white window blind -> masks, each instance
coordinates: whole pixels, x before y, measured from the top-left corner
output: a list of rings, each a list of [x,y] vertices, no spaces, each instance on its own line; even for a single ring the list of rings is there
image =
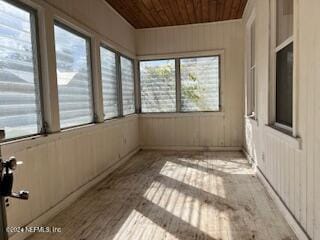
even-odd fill
[[[134,80],[133,61],[130,60],[124,57],[121,57],[121,75],[122,91],[123,115],[127,115],[130,114],[135,113],[135,97],[134,84]]]
[[[219,111],[219,56],[215,56],[209,57],[188,58],[180,60],[181,84],[181,110],[185,112],[194,111]]]
[[[153,61],[140,61],[140,73],[141,95],[141,107],[142,112],[176,112],[176,94],[175,71],[175,60],[157,60]]]
[[[118,88],[117,79],[116,58],[116,54],[113,52],[103,47],[100,48],[101,62],[101,73],[102,79],[103,95],[103,99],[105,119],[109,119],[118,116]]]
[[[89,123],[93,121],[92,98],[91,78],[90,59],[90,47],[89,40],[73,32],[67,30],[59,25],[54,26],[55,36],[56,59],[57,65],[57,75],[59,99],[60,123],[61,128],[65,128]]]
[[[0,129],[5,129],[6,138],[14,138],[39,133],[41,128],[41,113],[39,91],[39,84],[37,64],[37,55],[36,51],[37,47],[35,41],[35,32],[32,30],[35,29],[34,15],[30,12],[10,4],[4,1],[0,0]]]

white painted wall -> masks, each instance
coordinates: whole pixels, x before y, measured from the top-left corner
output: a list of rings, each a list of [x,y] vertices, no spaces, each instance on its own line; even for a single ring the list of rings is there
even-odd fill
[[[269,49],[269,5],[267,0],[250,0],[244,18],[246,23],[252,8],[256,8],[256,40],[258,92],[258,122],[244,118],[244,28],[242,20],[225,22],[151,29],[135,30],[105,3],[99,0],[44,0],[24,0],[36,6],[46,14],[45,27],[51,26],[54,17],[62,18],[89,33],[97,43],[104,41],[114,48],[130,56],[163,55],[220,50],[224,50],[224,74],[222,84],[222,113],[153,114],[134,116],[54,134],[44,137],[5,144],[2,148],[5,158],[14,155],[25,164],[17,169],[14,190],[24,188],[31,191],[31,198],[27,202],[12,200],[8,210],[9,225],[20,226],[32,223],[43,224],[47,218],[60,209],[58,206],[88,182],[92,182],[106,170],[111,168],[139,147],[139,140],[145,148],[200,148],[217,149],[230,147],[239,148],[245,145],[247,150],[257,161],[260,169],[304,228],[313,239],[320,240],[320,189],[317,183],[320,182],[320,164],[319,157],[320,131],[316,124],[320,122],[320,103],[317,98],[320,93],[320,28],[318,11],[320,4],[318,0],[305,1],[295,0],[298,5],[296,17],[297,30],[295,40],[298,56],[296,64],[297,68],[297,132],[303,141],[300,149],[296,141],[264,126],[268,123],[268,109]],[[49,79],[48,90],[54,91],[55,66],[52,62],[52,45],[49,40],[42,47],[48,49],[49,61],[42,65],[48,73],[43,75]],[[47,110],[55,114],[54,99],[49,93]],[[48,118],[53,124],[52,130],[56,129],[57,120],[54,114]],[[95,76],[98,76],[98,70],[95,66]],[[13,239],[19,238],[16,234]]]
[[[102,0],[55,0],[44,0],[44,2],[48,3],[47,5],[54,7],[56,12],[57,11],[69,16],[74,20],[86,26],[91,29],[104,38],[104,40],[108,42],[108,45],[120,51],[124,54],[133,55],[135,54],[135,29],[114,10],[106,1]],[[35,1],[40,1],[38,0],[32,0]]]
[[[142,115],[140,123],[141,129],[141,140],[143,148],[176,148],[215,149],[240,148],[243,144],[243,123],[244,107],[243,74],[243,47],[244,42],[243,27],[241,20],[211,23],[148,29],[136,30],[136,52],[138,56],[146,56],[150,58],[160,56],[172,56],[184,53],[196,55],[200,53],[220,50],[224,51],[222,64],[221,97],[222,113],[214,113],[204,114],[200,113],[184,114],[150,114]]]
[[[61,133],[52,134],[47,137],[41,137],[31,140],[7,144],[2,147],[3,156],[7,158],[13,155],[24,164],[19,166],[15,173],[14,190],[18,190],[25,189],[30,191],[30,199],[26,201],[10,199],[10,206],[7,210],[8,218],[8,226],[40,226],[62,209],[67,206],[64,202],[72,194],[77,194],[73,201],[88,189],[83,185],[94,183],[100,180],[99,175],[103,176],[111,171],[130,155],[139,149],[138,117],[136,115],[117,120],[113,120],[105,123],[94,125],[66,131]],[[25,234],[16,234],[13,239],[20,239]]]
[[[295,107],[297,114],[297,133],[302,142],[301,149],[296,139],[284,135],[265,126],[268,122],[268,92],[269,70],[269,10],[269,1],[251,0],[246,10],[244,21],[248,19],[253,8],[256,12],[256,64],[258,91],[258,123],[245,118],[245,141],[248,152],[256,159],[261,170],[298,221],[311,238],[316,240],[320,240],[320,189],[319,185],[320,179],[320,130],[317,126],[320,122],[320,102],[318,98],[320,94],[320,23],[320,17],[319,13],[320,1],[316,0],[305,1],[295,0],[295,30],[294,37],[296,53],[295,63],[296,81],[296,88]]]
[[[25,162],[17,170],[15,174],[14,190],[26,189],[30,191],[30,200],[24,201],[10,199],[10,205],[8,209],[8,226],[40,226],[82,194],[139,149],[139,117],[135,115],[103,122],[101,88],[99,69],[99,58],[98,51],[100,42],[104,42],[116,50],[131,57],[135,57],[135,40],[134,29],[107,4],[101,0],[22,0],[27,4],[37,10],[39,21],[39,31],[42,72],[42,76],[45,110],[45,117],[52,134],[7,143],[1,146],[4,159],[14,155],[19,161]],[[102,123],[89,125],[60,132],[59,125],[59,115],[57,99],[56,72],[53,30],[54,20],[58,20],[87,35],[91,39],[93,83],[95,95],[95,110],[98,114],[99,119]],[[12,234],[11,239],[24,239],[28,234]]]

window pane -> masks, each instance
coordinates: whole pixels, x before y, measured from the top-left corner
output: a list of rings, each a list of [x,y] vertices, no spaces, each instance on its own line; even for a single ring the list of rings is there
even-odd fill
[[[255,88],[256,90],[255,81],[255,67],[252,67],[250,71],[250,79],[249,86],[248,86],[250,90],[249,101],[250,99],[249,108],[249,113],[250,115],[254,115],[256,114],[255,109],[256,104],[255,101]]]
[[[277,61],[276,84],[276,122],[292,127],[292,113],[293,107],[292,103],[293,99],[293,43],[292,43],[277,53]]]
[[[248,94],[248,113],[251,117],[255,116],[256,112],[256,105],[255,101],[256,97],[255,89],[256,91],[255,82],[255,22],[252,22],[250,29],[250,61],[249,78],[247,86],[248,90],[247,92]]]
[[[0,129],[5,129],[6,138],[12,138],[39,133],[41,128],[41,114],[39,96],[39,92],[36,45],[34,39],[35,34],[33,31],[34,17],[31,13],[0,0],[0,78]]]
[[[130,114],[135,113],[135,101],[134,82],[133,61],[123,57],[121,57],[121,73],[122,89],[123,109],[123,114],[126,115]]]
[[[116,58],[116,54],[113,52],[102,47],[100,48],[101,62],[102,85],[103,89],[103,98],[104,110],[105,118],[108,119],[118,116],[118,88],[117,81]]]
[[[250,65],[251,67],[255,66],[255,22],[253,22],[251,26],[250,33],[251,37],[250,35],[251,41],[250,39],[251,57]]]
[[[284,42],[287,39],[293,35],[293,0],[277,0],[277,46]]]
[[[176,95],[175,72],[175,60],[158,60],[156,61],[146,61],[140,62],[140,70],[141,92],[141,102],[142,112],[176,112]]]
[[[75,126],[92,122],[93,118],[92,103],[91,78],[89,54],[89,41],[58,26],[54,26],[55,34],[55,43],[56,53],[57,71],[60,117],[60,124],[61,128]]]
[[[219,59],[218,55],[213,57],[203,57],[197,58],[181,59],[180,66],[181,70],[181,107],[182,111],[219,111]]]

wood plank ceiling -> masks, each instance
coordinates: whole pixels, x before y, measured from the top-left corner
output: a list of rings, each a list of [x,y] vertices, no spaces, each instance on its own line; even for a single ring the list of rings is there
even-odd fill
[[[247,2],[247,0],[105,0],[117,11],[132,25],[137,29],[145,28],[180,25],[200,23],[221,21],[241,18]]]

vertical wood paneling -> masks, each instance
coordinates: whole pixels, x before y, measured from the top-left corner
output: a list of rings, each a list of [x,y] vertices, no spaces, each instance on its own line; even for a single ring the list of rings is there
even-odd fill
[[[225,117],[208,117],[213,120],[208,122],[208,118],[199,114],[199,119],[193,118],[195,122],[193,127],[191,123],[189,125],[189,117],[184,117],[174,118],[170,120],[175,122],[176,128],[171,129],[169,126],[162,126],[161,132],[170,129],[175,132],[176,142],[168,145],[172,146],[174,145],[203,146],[208,144],[212,147],[220,147],[224,146],[241,147],[243,144],[243,125],[244,103],[243,80],[243,49],[238,46],[243,42],[242,21],[227,22],[174,27],[137,30],[137,50],[136,48],[137,55],[146,55],[171,54],[185,52],[195,52],[213,50],[224,50],[224,60],[222,63],[224,68],[221,86],[221,97],[222,111]],[[153,134],[155,138],[159,138],[158,129],[158,125],[153,122],[158,121],[163,121],[162,118],[153,117],[151,118],[142,118],[143,138],[143,142],[155,146],[158,139],[150,139],[148,135]],[[218,128],[218,134],[210,134],[216,126]],[[161,142],[161,144],[167,144],[171,141],[168,137],[165,142]],[[200,124],[201,128],[197,127],[199,121],[205,125]],[[182,135],[192,138],[189,139],[181,137]],[[151,42],[150,39],[158,39]],[[187,136],[185,131],[188,132]]]
[[[130,117],[129,119],[115,120],[119,122],[91,128],[80,133],[75,132],[70,134],[62,133],[62,137],[50,136],[36,144],[28,143],[33,146],[17,147],[15,143],[2,146],[2,152],[4,157],[16,156],[17,159],[25,162],[17,170],[15,175],[14,190],[22,189],[26,189],[30,191],[30,200],[26,201],[21,201],[12,199],[8,212],[8,220],[9,226],[24,226],[44,213],[57,204],[69,195],[124,157],[139,146],[139,142],[138,117]]]
[[[267,1],[250,0],[244,15],[244,22],[246,22],[253,8],[255,8],[256,14],[256,38],[258,43],[256,47],[257,59],[258,93],[258,119],[260,124],[254,134],[260,134],[262,140],[254,147],[261,149],[257,156],[257,160],[260,166],[266,164],[266,169],[261,168],[265,175],[304,229],[312,239],[320,240],[320,190],[319,186],[320,178],[320,143],[319,138],[320,134],[320,130],[317,126],[320,121],[320,103],[317,96],[320,94],[320,85],[319,81],[320,73],[319,67],[320,61],[320,48],[318,43],[320,40],[320,27],[317,23],[320,19],[316,9],[320,9],[320,2],[316,0],[306,1],[295,1],[295,24],[297,24],[295,41],[297,54],[296,65],[297,69],[297,104],[296,108],[298,112],[297,131],[302,140],[302,149],[297,149],[292,146],[286,141],[276,136],[265,131],[264,124],[268,123],[268,92],[267,88],[269,79],[268,74],[269,69],[268,64],[269,46],[268,42],[269,36],[269,13],[264,10],[269,8]],[[249,149],[252,139],[245,139]],[[266,157],[264,162],[262,159],[263,152]],[[251,126],[245,126],[246,132]],[[252,125],[247,120],[245,125]],[[253,134],[252,138],[256,138]]]

